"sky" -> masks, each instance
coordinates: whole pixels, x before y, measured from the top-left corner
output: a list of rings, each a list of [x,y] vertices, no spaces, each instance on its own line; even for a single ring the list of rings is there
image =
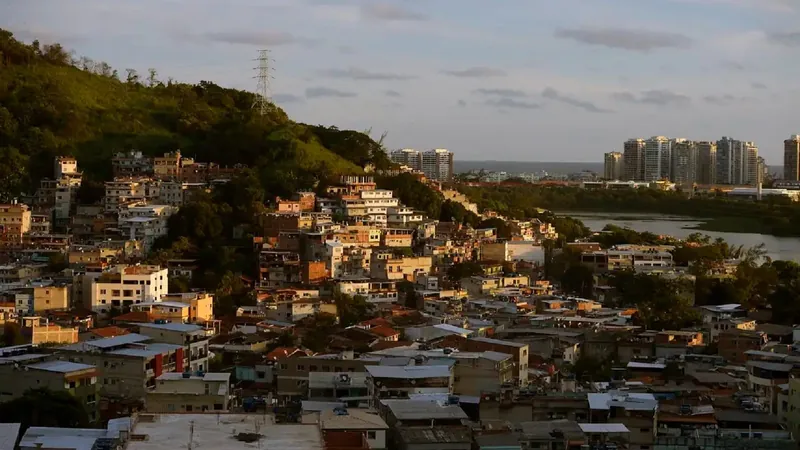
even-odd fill
[[[270,49],[271,65],[270,96],[295,120],[387,135],[388,148],[448,148],[461,160],[550,161],[601,162],[603,152],[621,151],[625,139],[658,135],[711,141],[726,136],[756,142],[768,163],[782,164],[782,140],[800,132],[800,85],[800,0],[111,0],[0,0],[0,25],[24,41],[59,42],[67,48],[118,69],[157,70],[160,78],[191,82],[207,80],[229,87],[255,91],[258,49]]]

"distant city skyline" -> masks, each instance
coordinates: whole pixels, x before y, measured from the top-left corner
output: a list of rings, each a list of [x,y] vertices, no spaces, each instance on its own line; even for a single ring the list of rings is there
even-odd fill
[[[0,25],[24,41],[59,42],[77,54],[108,63],[118,70],[156,68],[159,78],[193,82],[207,79],[224,86],[254,91],[257,49],[270,48],[274,64],[271,96],[295,121],[386,133],[389,148],[450,148],[463,160],[498,159],[510,161],[598,161],[597,153],[618,150],[618,142],[633,136],[745,136],[759,144],[761,153],[770,162],[782,161],[784,137],[800,132],[794,112],[800,93],[795,86],[800,66],[793,63],[799,43],[796,21],[800,3],[783,0],[561,0],[506,0],[501,9],[493,2],[470,0],[257,0],[208,1],[6,0],[0,2]]]

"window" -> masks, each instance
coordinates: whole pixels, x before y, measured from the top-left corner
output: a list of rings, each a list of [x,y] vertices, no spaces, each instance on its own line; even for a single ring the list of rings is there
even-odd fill
[[[112,296],[117,297],[119,297],[122,291],[114,289],[116,290],[112,290]]]
[[[262,379],[266,378],[266,372],[264,371],[257,371],[256,374],[256,378],[258,379]]]
[[[100,292],[101,295],[106,295],[107,292],[106,289],[101,289]]]
[[[126,297],[132,297],[133,295],[133,290],[124,290],[123,292],[123,296]]]
[[[374,431],[368,431],[367,434],[367,438],[371,440],[375,440],[377,437],[376,432]]]
[[[314,372],[316,372],[318,370],[318,366],[314,365],[310,365],[309,367],[309,371]]]
[[[279,364],[279,369],[283,370],[287,370],[288,369],[288,365],[286,364]]]
[[[299,371],[303,371],[305,370],[305,366],[303,365],[297,365],[297,370]]]

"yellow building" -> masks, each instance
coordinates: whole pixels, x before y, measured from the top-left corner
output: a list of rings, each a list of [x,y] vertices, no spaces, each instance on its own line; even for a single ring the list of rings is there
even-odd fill
[[[214,295],[203,292],[190,292],[184,293],[169,294],[162,297],[162,301],[177,303],[181,303],[189,306],[188,317],[189,322],[207,322],[214,319],[213,311]]]
[[[52,310],[65,310],[70,308],[71,286],[64,284],[41,287],[33,287],[33,301],[34,313],[37,313]]]
[[[155,178],[164,179],[179,178],[181,170],[181,154],[179,150],[178,151],[166,153],[161,157],[155,157],[153,160],[153,170]]]
[[[79,342],[78,334],[80,330],[76,327],[62,327],[51,323],[39,317],[24,317],[21,332],[25,338],[27,343],[36,345],[53,343],[64,344],[71,344]]]
[[[13,241],[20,241],[23,235],[29,233],[31,228],[31,212],[28,206],[24,204],[11,203],[13,204],[0,204],[0,240]]]

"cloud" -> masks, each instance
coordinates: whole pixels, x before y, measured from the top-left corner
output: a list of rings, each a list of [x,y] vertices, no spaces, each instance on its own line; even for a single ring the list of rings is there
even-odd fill
[[[753,82],[752,81],[751,86],[753,89],[763,90],[768,89],[767,85],[763,83],[759,82]]]
[[[737,71],[739,72],[744,71],[748,68],[745,65],[739,62],[730,60],[720,61],[720,66],[725,69],[732,71]]]
[[[498,99],[491,99],[486,101],[485,104],[491,106],[502,108],[529,109],[537,109],[541,108],[541,105],[535,103],[522,101],[511,98],[500,98]]]
[[[542,97],[567,104],[584,110],[588,112],[597,113],[611,113],[611,110],[601,108],[588,101],[581,100],[564,95],[552,88],[548,87],[542,93]]]
[[[749,99],[745,97],[739,97],[729,94],[725,94],[723,95],[708,95],[703,97],[703,101],[710,104],[718,106],[728,106],[737,103],[748,101]]]
[[[508,74],[503,70],[486,67],[473,67],[461,70],[446,70],[441,72],[444,74],[456,77],[467,78],[477,78],[498,77],[505,76]]]
[[[691,98],[682,94],[675,93],[668,90],[650,90],[642,92],[637,95],[629,92],[612,93],[612,98],[621,102],[634,103],[663,106],[685,106],[691,103]]]
[[[767,33],[767,38],[769,42],[779,45],[790,47],[796,47],[800,46],[800,30],[795,32],[775,32]]]
[[[784,12],[792,12],[796,11],[796,0],[672,0],[682,3],[692,3],[716,5],[732,7],[749,8],[761,9],[769,11]]]
[[[402,97],[402,94],[400,92],[393,90],[386,90],[385,92],[384,90],[384,95],[388,97],[392,97],[397,98]]]
[[[272,96],[273,102],[282,104],[291,103],[298,103],[303,102],[303,98],[299,96],[292,94],[276,94]]]
[[[339,52],[339,53],[347,55],[351,55],[356,53],[356,51],[353,47],[346,45],[341,45],[336,48]]]
[[[374,0],[368,0],[368,3],[362,6],[360,11],[363,18],[368,19],[382,21],[422,21],[427,19],[427,16],[393,4],[377,2]]]
[[[323,87],[313,87],[305,89],[305,94],[307,98],[323,98],[327,97],[342,98],[350,98],[357,97],[357,94],[352,92],[343,91],[331,88]]]
[[[342,78],[365,81],[368,80],[386,80],[399,81],[412,79],[416,77],[410,75],[389,73],[372,72],[358,68],[353,67],[346,69],[328,69],[319,71],[321,75],[333,78]]]
[[[303,45],[311,45],[316,43],[316,40],[297,36],[287,32],[279,31],[268,31],[264,32],[254,31],[250,32],[244,31],[223,31],[221,32],[206,32],[199,35],[203,39],[211,41],[232,44],[260,46],[279,46],[296,44]]]
[[[473,91],[474,93],[484,95],[500,96],[502,97],[521,98],[529,96],[526,92],[520,90],[501,88],[480,88]]]
[[[674,33],[643,30],[608,28],[580,28],[568,29],[562,28],[556,30],[554,34],[556,38],[573,40],[582,44],[603,46],[613,48],[646,53],[654,50],[667,48],[682,49],[691,47],[693,40],[685,35]]]
[[[465,107],[467,106],[467,102],[465,100],[461,99],[460,98],[457,102],[457,105],[461,107]]]

